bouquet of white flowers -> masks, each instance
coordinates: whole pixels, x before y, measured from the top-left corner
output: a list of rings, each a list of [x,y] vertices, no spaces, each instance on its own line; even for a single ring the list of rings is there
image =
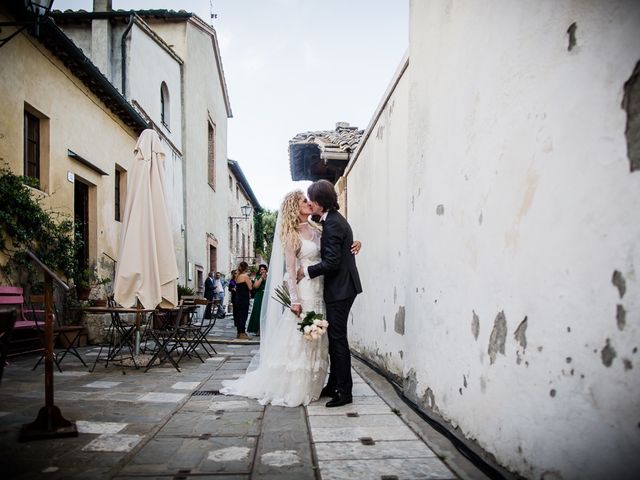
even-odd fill
[[[307,312],[302,312],[301,317],[302,318],[298,325],[300,331],[306,340],[316,340],[326,333],[329,323],[325,320],[323,315],[315,312],[316,311],[311,311]],[[286,308],[291,308],[291,299],[287,284],[285,282],[283,285],[279,286],[274,289],[275,296],[271,297]]]

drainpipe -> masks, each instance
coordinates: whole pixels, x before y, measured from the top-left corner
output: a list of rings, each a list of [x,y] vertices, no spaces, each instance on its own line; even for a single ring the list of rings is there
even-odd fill
[[[121,90],[122,92],[122,96],[126,98],[126,37],[131,29],[133,25],[134,21],[134,12],[131,10],[128,24],[122,35],[121,40],[121,58],[122,66],[121,64],[122,74],[122,86]]]
[[[187,183],[187,168],[188,150],[186,116],[186,112],[187,106],[185,100],[185,78],[184,74],[185,64],[180,65],[181,100],[182,106],[181,116],[182,130],[182,139],[181,143],[182,151],[183,199],[183,220],[185,228],[184,233],[184,258],[185,286],[189,285],[189,269],[188,226]]]

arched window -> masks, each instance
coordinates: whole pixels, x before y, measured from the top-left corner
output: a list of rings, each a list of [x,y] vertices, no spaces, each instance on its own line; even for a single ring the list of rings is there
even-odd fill
[[[161,92],[160,90],[161,97],[161,121],[163,125],[169,128],[170,122],[170,102],[169,91],[167,86],[165,82],[161,82]]]

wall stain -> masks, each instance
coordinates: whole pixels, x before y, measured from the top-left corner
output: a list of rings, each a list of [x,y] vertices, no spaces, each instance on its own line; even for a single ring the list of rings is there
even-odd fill
[[[383,315],[383,330],[386,334],[387,325],[386,327],[386,316]]]
[[[435,412],[439,411],[435,401],[435,398],[432,390],[429,386],[422,397],[422,402]]]
[[[397,299],[397,287],[394,286],[394,291],[393,298],[394,304],[396,303]]]
[[[482,225],[483,221],[483,213],[481,212],[479,216],[478,221],[479,225]]]
[[[640,60],[636,65],[632,74],[628,80],[624,83],[624,94],[621,106],[626,113],[627,119],[625,133],[627,148],[627,153],[629,160],[630,168],[630,172],[640,169]]]
[[[626,281],[624,277],[621,272],[620,272],[616,270],[613,273],[612,280],[611,280],[614,286],[618,289],[620,298],[622,299],[626,291]]]
[[[473,315],[472,319],[472,323],[471,327],[472,333],[476,341],[477,341],[479,334],[479,329],[480,327],[479,322],[479,318],[475,311],[472,311]]]
[[[624,369],[627,370],[631,370],[633,367],[632,362],[628,359],[624,358],[626,359],[623,359]]]
[[[507,327],[506,318],[502,310],[497,316],[494,322],[494,326],[490,336],[488,351],[490,358],[490,364],[494,363],[498,352],[505,356],[505,344],[507,332]]]
[[[526,315],[523,320],[519,325],[514,333],[514,337],[518,342],[524,351],[526,349],[527,345],[526,332],[528,324],[528,318]]]
[[[436,209],[436,214],[440,216],[444,214],[444,206],[443,204],[439,204]]]
[[[405,306],[400,306],[395,316],[394,324],[394,328],[395,332],[403,336],[405,332]]]
[[[549,393],[552,398],[554,398],[556,395],[556,391],[555,389],[551,389]]]
[[[626,312],[623,306],[619,304],[617,305],[616,316],[616,321],[618,329],[621,331],[624,329],[626,322]]]
[[[467,380],[465,375],[463,375],[463,386],[466,388],[468,388]]]
[[[481,376],[480,379],[480,381],[481,393],[485,394],[484,393],[486,392],[486,388],[487,386],[485,378]]]
[[[606,367],[610,367],[614,359],[617,355],[615,349],[611,346],[609,337],[607,338],[605,347],[601,351],[601,356],[602,362]]]

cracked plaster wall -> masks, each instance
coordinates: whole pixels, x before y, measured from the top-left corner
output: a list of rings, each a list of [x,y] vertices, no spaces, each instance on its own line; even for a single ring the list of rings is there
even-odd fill
[[[640,471],[640,353],[640,287],[636,273],[640,265],[640,223],[640,172],[630,170],[626,136],[627,117],[621,105],[626,83],[640,59],[640,3],[627,1],[573,3],[543,1],[534,5],[510,2],[476,5],[465,2],[411,2],[410,66],[391,96],[396,98],[394,115],[374,122],[372,131],[384,131],[383,138],[369,137],[347,177],[349,220],[365,246],[358,259],[364,291],[355,304],[349,332],[353,347],[396,375],[400,367],[406,394],[483,448],[501,464],[526,478],[628,478]],[[402,336],[396,327],[400,307],[404,308]],[[400,116],[399,103],[408,117]]]

